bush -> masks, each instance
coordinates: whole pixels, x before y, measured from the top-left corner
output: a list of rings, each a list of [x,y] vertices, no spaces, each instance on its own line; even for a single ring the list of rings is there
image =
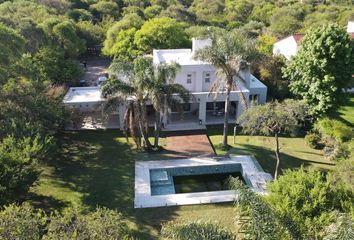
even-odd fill
[[[26,204],[21,206],[11,205],[7,206],[0,214],[0,239],[10,240],[15,239],[39,239],[42,237],[44,228],[45,220],[45,215],[41,212],[34,212],[33,208]]]
[[[195,222],[179,223],[174,222],[170,222],[162,226],[162,234],[167,238],[177,240],[197,240],[201,239],[216,240],[231,240],[236,239],[232,232],[224,228],[222,228],[217,225],[211,223],[205,222],[200,222],[199,221]]]
[[[324,118],[320,120],[315,124],[315,129],[323,136],[321,137],[334,138],[336,141],[341,142],[345,142],[351,140],[354,136],[354,130],[350,127],[340,121],[332,119],[326,118]]]
[[[268,187],[269,194],[266,199],[273,209],[278,213],[281,218],[290,219],[296,223],[306,240],[322,236],[323,238],[325,227],[335,220],[335,211],[346,212],[352,211],[348,208],[352,203],[352,195],[347,193],[340,188],[333,188],[330,180],[325,178],[321,172],[313,169],[305,170],[302,168],[298,170],[289,170],[276,181],[269,184]]]
[[[319,133],[315,132],[310,132],[305,136],[305,140],[309,147],[310,147],[314,149],[323,149],[324,146],[323,145],[321,142],[321,135]]]
[[[21,239],[48,239],[53,240],[58,239],[93,239],[97,240],[116,239],[129,239],[129,234],[127,225],[125,224],[125,220],[119,212],[100,207],[93,212],[87,214],[83,214],[76,209],[70,209],[63,215],[55,214],[47,215],[42,211],[35,210],[27,204],[24,204],[20,206],[14,205],[10,205],[0,212],[0,239],[8,240]]]

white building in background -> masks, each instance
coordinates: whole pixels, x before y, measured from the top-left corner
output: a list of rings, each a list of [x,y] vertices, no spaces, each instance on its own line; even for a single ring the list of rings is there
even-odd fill
[[[350,33],[354,33],[354,21],[349,21],[347,27],[347,32]]]
[[[282,55],[288,60],[290,60],[292,56],[294,56],[297,52],[299,49],[299,44],[304,35],[302,34],[295,34],[280,40],[273,44],[273,55]]]
[[[204,128],[208,124],[218,124],[223,123],[225,109],[224,108],[226,94],[222,92],[217,98],[214,94],[208,95],[209,91],[216,78],[216,69],[210,64],[193,58],[195,51],[211,44],[211,40],[201,40],[193,39],[192,44],[192,49],[177,49],[153,50],[153,60],[154,64],[169,63],[177,62],[181,67],[174,80],[190,91],[191,95],[190,101],[181,105],[185,114],[181,115],[176,109],[171,109],[163,114],[163,120],[165,130],[176,130],[199,129]],[[267,87],[251,74],[248,67],[240,72],[245,82],[237,81],[239,87],[231,93],[230,99],[231,103],[229,121],[234,123],[236,119],[242,112],[244,108],[239,97],[239,93],[242,92],[249,106],[251,100],[261,104],[266,101],[267,91]],[[93,111],[100,112],[98,110],[105,100],[98,96],[99,88],[92,89],[90,88],[70,88],[68,93],[64,100],[65,104],[74,106],[85,111]],[[119,108],[119,117],[120,127],[122,127],[125,108],[123,104]],[[154,117],[154,112],[152,106],[148,106],[148,113],[152,125]]]

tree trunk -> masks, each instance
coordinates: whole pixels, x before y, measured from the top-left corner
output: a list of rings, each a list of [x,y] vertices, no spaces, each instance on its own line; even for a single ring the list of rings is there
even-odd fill
[[[146,144],[144,144],[147,149],[151,149],[152,146],[144,130],[144,126],[142,112],[142,107],[139,103],[139,106],[137,106],[138,116],[138,120],[139,128],[142,138],[143,136],[144,142]]]
[[[223,144],[222,142],[223,147],[227,147],[228,145],[228,139],[227,141],[228,133],[228,120],[229,116],[230,100],[230,95],[232,83],[232,75],[231,78],[227,84],[226,94],[225,105],[224,123],[223,138]]]
[[[276,159],[277,159],[275,171],[274,175],[274,179],[277,180],[277,177],[279,173],[280,160],[279,153],[279,142],[278,135],[279,134],[275,133],[275,140],[276,144],[275,145],[275,149]]]
[[[155,118],[154,135],[154,147],[157,148],[158,146],[159,139],[160,125],[160,111],[157,111],[156,109],[155,114]]]

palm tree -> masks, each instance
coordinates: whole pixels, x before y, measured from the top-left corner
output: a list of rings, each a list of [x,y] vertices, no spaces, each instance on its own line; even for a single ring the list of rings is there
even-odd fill
[[[151,66],[150,60],[145,57],[140,57],[131,62],[123,61],[116,59],[109,68],[110,74],[113,78],[108,80],[102,87],[102,95],[108,98],[108,102],[107,106],[117,102],[126,103],[126,110],[124,116],[124,123],[123,130],[126,134],[128,129],[138,148],[141,148],[141,136],[144,140],[144,144],[147,149],[152,148],[150,141],[149,141],[147,132],[145,111],[148,94],[147,89],[147,83],[149,82],[149,78],[152,74],[150,64]]]
[[[180,67],[178,64],[174,63],[172,64],[161,64],[154,67],[154,73],[152,77],[148,87],[149,91],[149,98],[155,110],[154,147],[158,147],[159,134],[161,126],[161,112],[165,112],[166,110],[175,106],[182,102],[188,102],[190,98],[189,91],[181,85],[174,82],[176,75],[176,73]]]
[[[233,31],[235,32],[229,32],[225,34],[212,37],[212,43],[211,45],[196,51],[194,58],[210,63],[216,68],[216,74],[217,78],[210,90],[209,95],[214,92],[217,96],[222,89],[222,92],[226,91],[225,110],[224,118],[223,141],[223,145],[225,148],[228,144],[227,140],[228,124],[230,101],[230,92],[233,90],[240,89],[240,83],[235,80],[239,78],[242,82],[246,82],[240,74],[240,70],[247,68],[250,60],[256,56],[255,41],[247,38],[240,32]],[[241,101],[245,108],[248,108],[246,99],[241,90],[239,94]]]

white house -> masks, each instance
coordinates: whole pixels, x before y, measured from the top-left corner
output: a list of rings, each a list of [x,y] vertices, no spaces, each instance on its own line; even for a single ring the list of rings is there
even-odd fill
[[[195,51],[211,44],[211,40],[204,40],[192,39],[192,49],[177,49],[153,50],[153,60],[154,64],[169,63],[176,62],[181,66],[180,71],[177,73],[175,81],[183,86],[191,92],[192,97],[189,103],[185,104],[184,109],[191,123],[199,124],[203,126],[206,124],[214,124],[223,122],[225,94],[221,94],[216,99],[214,93],[208,97],[209,90],[216,79],[215,68],[210,64],[193,58]],[[240,90],[244,95],[249,104],[250,98],[260,103],[266,102],[267,87],[251,74],[249,68],[245,68],[241,73],[246,82],[245,85],[238,80],[239,88],[231,92],[230,122],[235,122],[235,119],[243,112],[243,106],[239,97]],[[172,109],[168,117],[163,118],[166,126],[180,124],[179,115]]]
[[[299,49],[299,44],[304,35],[302,34],[295,34],[280,40],[273,44],[273,55],[282,55],[288,60],[290,60],[292,56],[294,56],[297,52]]]
[[[176,109],[170,109],[163,114],[162,120],[164,124],[164,128],[168,130],[180,130],[204,128],[206,124],[216,124],[223,123],[224,110],[224,106],[226,94],[222,92],[216,99],[213,93],[208,97],[209,91],[216,78],[215,69],[211,64],[197,60],[193,58],[195,51],[212,43],[210,40],[201,40],[193,39],[192,44],[192,49],[175,49],[153,50],[153,60],[154,64],[168,63],[177,62],[181,67],[174,80],[190,91],[191,95],[190,101],[182,105],[184,111],[183,115],[179,114]],[[245,84],[238,80],[238,88],[231,92],[230,100],[231,102],[229,122],[235,122],[236,118],[242,113],[244,107],[239,98],[239,93],[242,92],[248,104],[252,100],[260,104],[266,102],[267,87],[251,74],[248,67],[240,72],[245,82]],[[102,106],[102,99],[97,96],[99,92],[99,88],[92,89],[90,88],[71,88],[64,100],[65,104],[74,106],[85,111],[93,107],[97,107]],[[120,126],[122,126],[125,109],[124,105],[119,106]],[[148,106],[148,113],[152,125],[154,112],[152,106]]]

